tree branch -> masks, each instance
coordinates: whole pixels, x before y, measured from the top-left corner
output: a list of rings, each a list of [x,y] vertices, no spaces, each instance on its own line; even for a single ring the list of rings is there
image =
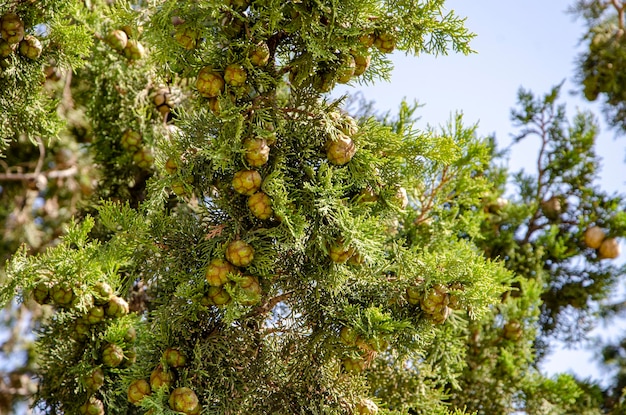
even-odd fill
[[[541,139],[541,145],[537,161],[537,170],[538,170],[535,199],[537,203],[536,209],[528,225],[527,231],[522,241],[522,245],[528,242],[535,231],[541,228],[537,226],[536,221],[540,217],[542,193],[543,187],[542,181],[546,170],[542,163],[548,142],[546,127],[546,121],[542,119],[540,125],[539,124],[540,131],[539,135]]]
[[[277,304],[291,297],[295,293],[292,291],[290,291],[277,296],[270,299],[264,304],[256,308],[250,315],[259,315],[264,314],[268,312],[274,308]]]
[[[35,179],[40,176],[43,176],[49,179],[52,178],[61,178],[70,177],[78,173],[78,168],[75,166],[70,167],[70,168],[62,170],[53,170],[45,172],[19,173],[0,173],[0,181],[29,181]]]
[[[610,0],[610,4],[614,7],[617,12],[618,16],[618,27],[623,31],[625,26],[624,17],[626,5],[622,2],[618,0]]]
[[[442,171],[441,180],[437,186],[431,185],[432,189],[429,195],[428,199],[421,210],[419,216],[414,220],[414,224],[417,225],[425,221],[426,219],[426,214],[432,209],[436,195],[451,178],[448,174],[448,166],[445,166]]]

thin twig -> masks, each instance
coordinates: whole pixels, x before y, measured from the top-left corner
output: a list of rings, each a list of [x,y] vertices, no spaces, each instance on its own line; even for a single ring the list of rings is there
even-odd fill
[[[39,176],[40,172],[43,167],[46,151],[45,152],[45,147],[41,138],[37,136],[37,142],[39,150],[39,156],[35,169],[33,173],[35,177]]]
[[[617,0],[612,0],[611,2],[618,14],[618,27],[623,30],[624,30],[624,19],[625,7],[624,3],[621,2]]]
[[[419,216],[414,220],[414,224],[419,224],[425,220],[426,215],[432,208],[436,196],[441,190],[445,184],[447,184],[450,179],[450,176],[448,176],[448,166],[445,166],[442,171],[442,175],[439,183],[435,188],[434,184],[430,187],[434,187],[431,191],[425,205],[422,209]]]
[[[72,72],[71,70],[68,70],[65,77],[65,83],[62,94],[63,98],[63,102],[66,110],[68,110],[74,107],[74,103],[71,90]]]
[[[62,178],[69,177],[74,175],[78,172],[78,168],[75,165],[69,168],[64,170],[53,170],[45,172],[35,173],[36,172],[28,173],[0,173],[0,181],[29,181],[35,179],[40,176],[44,176],[49,179],[54,178]]]
[[[537,180],[537,187],[535,197],[537,204],[536,209],[530,221],[525,235],[522,241],[522,244],[528,243],[531,237],[534,232],[542,228],[544,226],[538,226],[536,222],[540,217],[542,193],[543,189],[542,181],[546,170],[542,165],[544,156],[548,142],[548,133],[546,130],[546,125],[553,121],[551,116],[547,122],[542,118],[539,125],[540,131],[539,135],[541,139],[541,146],[537,161],[537,167],[538,171]]]
[[[259,315],[264,314],[268,312],[274,308],[278,303],[287,299],[293,295],[293,291],[287,292],[272,298],[264,304],[256,309],[253,314]]]

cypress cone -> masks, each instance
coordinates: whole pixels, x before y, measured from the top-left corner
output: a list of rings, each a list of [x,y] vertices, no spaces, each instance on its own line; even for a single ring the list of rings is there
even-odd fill
[[[341,63],[340,67],[337,72],[337,82],[344,84],[348,83],[352,78],[355,74],[356,67],[356,63],[355,59],[352,55],[348,55]]]
[[[217,306],[221,306],[230,303],[231,297],[227,290],[222,286],[211,286],[208,290],[207,297],[210,303]]]
[[[394,35],[390,33],[386,32],[382,32],[377,35],[373,43],[373,44],[380,52],[385,53],[392,53],[396,46],[396,39]]]
[[[143,147],[133,155],[133,162],[139,167],[143,169],[148,169],[152,167],[155,159],[151,149]]]
[[[150,379],[150,386],[151,390],[156,390],[160,388],[164,388],[169,389],[172,385],[174,381],[174,375],[172,371],[164,369],[160,364],[151,372]]]
[[[74,301],[76,297],[74,291],[71,287],[66,284],[61,283],[57,283],[52,286],[50,290],[50,294],[51,298],[55,304],[59,306],[66,307],[70,306]]]
[[[5,13],[0,19],[0,35],[9,45],[13,45],[19,43],[24,39],[25,35],[25,30],[24,23],[17,14],[13,13]]]
[[[90,372],[87,376],[83,377],[83,382],[85,386],[89,391],[94,392],[101,388],[104,383],[104,373],[101,368],[97,367]]]
[[[355,253],[354,248],[345,245],[344,240],[338,239],[331,244],[329,250],[329,255],[332,261],[336,263],[344,263]]]
[[[260,167],[264,165],[268,162],[270,149],[268,145],[266,140],[262,138],[249,138],[243,141],[243,147],[245,151],[245,158],[249,166],[254,167]]]
[[[170,88],[162,87],[157,89],[153,97],[153,102],[155,106],[159,112],[162,116],[167,116],[171,111],[174,107],[175,103]]]
[[[185,184],[182,180],[176,179],[171,182],[171,183],[170,187],[173,193],[181,197],[186,196],[187,194],[186,184]]]
[[[451,308],[447,306],[438,309],[432,314],[428,315],[428,317],[433,323],[438,324],[443,324],[447,319],[451,313]]]
[[[171,158],[168,158],[164,166],[165,169],[168,174],[172,175],[176,173],[178,169],[178,163],[174,158],[170,157]]]
[[[135,131],[129,129],[124,132],[121,138],[120,143],[122,148],[133,154],[140,150],[142,146],[142,138],[141,134]]]
[[[127,395],[128,401],[134,404],[138,404],[147,396],[151,394],[151,389],[149,383],[144,379],[139,379],[132,381],[128,389]]]
[[[124,341],[128,343],[132,343],[136,341],[137,335],[136,330],[134,326],[129,326],[126,331],[124,337]]]
[[[223,285],[229,281],[228,274],[238,272],[236,268],[229,262],[223,259],[217,258],[211,260],[205,271],[205,276],[209,285],[218,287]]]
[[[448,305],[449,301],[449,297],[447,293],[447,288],[440,284],[436,284],[425,294],[423,296],[420,304],[422,309],[425,313],[432,314],[436,314],[441,313],[444,308]]]
[[[140,60],[144,57],[146,52],[144,47],[138,40],[134,39],[128,39],[126,45],[123,49],[123,53],[126,58],[131,61],[136,61]]]
[[[106,315],[110,317],[118,318],[128,314],[129,310],[129,306],[127,302],[122,298],[117,296],[113,296],[109,301],[106,308]]]
[[[196,30],[190,27],[182,26],[177,26],[174,35],[174,37],[178,44],[187,50],[191,50],[196,48],[198,43],[199,34]]]
[[[416,305],[420,303],[422,297],[422,293],[420,289],[414,286],[410,286],[406,288],[406,297],[409,304]]]
[[[369,55],[365,55],[353,54],[354,60],[355,61],[354,76],[360,76],[366,71],[370,64],[371,60],[371,56]]]
[[[198,74],[196,82],[196,87],[198,91],[203,97],[210,98],[216,97],[222,93],[224,89],[224,80],[221,75],[214,71],[212,67],[203,67]]]
[[[0,60],[8,57],[16,50],[15,45],[13,45],[9,44],[6,40],[2,39],[0,39]]]
[[[267,65],[270,55],[270,50],[268,45],[264,42],[259,42],[251,51],[249,55],[250,60],[253,65],[261,67]]]
[[[177,368],[185,366],[186,362],[186,358],[184,354],[178,349],[174,348],[167,348],[163,354],[163,359],[169,367]]]
[[[120,52],[124,50],[127,45],[128,41],[128,35],[122,30],[117,29],[111,31],[105,38],[105,42],[111,46],[114,49]]]
[[[120,365],[124,359],[124,352],[122,348],[116,344],[112,343],[109,343],[103,348],[101,357],[103,364],[109,367],[116,367]]]
[[[560,196],[553,196],[545,201],[541,201],[541,207],[542,211],[547,218],[553,221],[558,220],[562,212],[563,208]]]
[[[40,281],[35,287],[32,292],[33,299],[38,303],[42,305],[51,302],[50,293],[50,283],[47,281]]]
[[[257,192],[248,198],[247,204],[250,210],[255,217],[262,220],[266,220],[273,216],[273,212],[271,198],[266,194],[262,192]]]
[[[254,251],[253,247],[244,241],[239,239],[233,241],[229,243],[226,249],[225,255],[227,260],[232,264],[238,267],[244,267],[249,265],[252,261],[254,257]]]
[[[255,305],[260,301],[261,289],[258,278],[250,275],[244,275],[238,282],[239,286],[248,298],[241,303],[247,305]]]
[[[233,87],[237,87],[242,86],[245,84],[247,77],[247,73],[241,64],[230,64],[225,68],[224,75],[224,81]]]
[[[82,415],[105,415],[104,405],[102,401],[98,399],[93,396],[91,396],[84,404],[79,407],[79,410]]]
[[[341,133],[340,133],[337,140],[329,140],[327,143],[327,147],[326,152],[328,160],[333,164],[338,165],[344,165],[350,161],[356,152],[356,147],[351,138]]]
[[[90,332],[91,328],[89,323],[84,317],[76,319],[73,326],[73,330],[71,334],[72,338],[78,341],[82,341],[87,337]]]
[[[359,41],[365,48],[369,48],[373,45],[376,38],[375,34],[373,33],[368,33],[364,34],[359,37]]]
[[[111,286],[105,282],[101,281],[97,283],[93,286],[94,294],[94,303],[97,305],[106,305],[109,301],[113,294],[113,290]]]
[[[246,196],[250,196],[256,192],[261,188],[262,180],[261,176],[259,172],[254,170],[242,170],[235,173],[233,177],[232,184],[233,188],[236,192]]]
[[[599,249],[606,236],[605,232],[601,228],[597,226],[592,226],[585,231],[584,236],[584,243],[590,248],[595,249]]]
[[[598,250],[599,256],[602,259],[613,259],[617,258],[620,254],[620,247],[617,239],[613,238],[605,238],[601,244]]]
[[[187,415],[195,415],[199,413],[201,408],[197,396],[193,390],[187,387],[180,387],[173,390],[169,398],[169,405],[172,410],[181,412]]]
[[[105,312],[102,306],[95,306],[90,308],[86,316],[85,315],[85,320],[90,324],[97,324],[103,321],[105,316]]]

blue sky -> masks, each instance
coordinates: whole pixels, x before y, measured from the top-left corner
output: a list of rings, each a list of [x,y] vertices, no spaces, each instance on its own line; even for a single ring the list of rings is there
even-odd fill
[[[426,54],[417,57],[394,53],[395,68],[390,82],[379,82],[374,86],[346,88],[350,90],[362,90],[369,99],[374,99],[379,110],[395,110],[402,99],[415,100],[425,105],[420,111],[423,122],[436,126],[445,123],[455,111],[463,112],[466,123],[479,123],[478,133],[485,135],[495,133],[498,142],[504,145],[508,144],[513,130],[510,120],[510,109],[515,104],[517,91],[521,87],[532,90],[536,95],[545,93],[565,79],[562,96],[568,103],[568,114],[573,115],[577,108],[595,110],[600,117],[597,104],[591,104],[572,94],[578,87],[573,80],[575,69],[575,59],[582,47],[578,44],[585,28],[582,21],[565,12],[574,0],[527,0],[523,1],[471,0],[447,0],[447,9],[467,18],[466,26],[477,35],[470,46],[478,53],[469,55],[453,54],[435,57]],[[626,144],[626,138],[616,141],[613,132],[605,127],[597,147],[603,160],[603,184],[608,191],[624,191],[624,178],[613,173],[622,170]],[[528,156],[535,158],[533,146],[536,142],[515,149],[510,161],[511,170],[517,170],[525,166]]]
[[[400,53],[393,53],[395,68],[390,82],[379,82],[375,85],[366,87],[347,87],[347,91],[361,90],[367,99],[376,101],[376,109],[382,112],[396,109],[403,98],[411,102],[416,100],[425,106],[419,110],[422,123],[437,126],[445,123],[455,111],[463,112],[466,124],[478,123],[478,132],[481,136],[494,134],[501,148],[510,144],[510,137],[515,132],[510,120],[510,111],[520,87],[531,90],[537,95],[542,95],[564,80],[561,97],[566,104],[570,120],[577,109],[594,111],[601,121],[602,117],[597,103],[591,104],[581,98],[574,80],[576,56],[585,48],[579,43],[584,31],[584,22],[565,12],[575,0],[536,0],[514,1],[490,0],[447,0],[446,9],[467,18],[466,26],[477,35],[471,45],[477,53],[468,56],[451,54],[444,56],[405,56]],[[626,193],[624,162],[626,151],[626,137],[615,140],[615,133],[601,123],[602,127],[597,146],[597,154],[602,158],[601,185],[606,191]],[[564,371],[597,378],[604,376],[593,363],[593,354],[583,350],[567,350],[560,345],[543,365],[548,374]],[[533,172],[539,140],[528,139],[512,148],[509,158],[509,167],[513,172],[524,168]],[[605,337],[624,333],[605,329],[600,331]],[[622,240],[622,252],[626,249]]]

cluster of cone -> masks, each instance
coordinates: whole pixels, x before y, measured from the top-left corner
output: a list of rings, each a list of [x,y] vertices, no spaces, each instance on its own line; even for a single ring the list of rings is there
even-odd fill
[[[225,64],[209,64],[200,69],[194,82],[198,95],[206,100],[208,107],[218,118],[239,99],[255,95],[255,74],[267,66],[272,56],[272,51],[266,42],[242,37],[241,42],[251,42],[246,48],[247,59],[229,62]],[[263,185],[264,177],[276,141],[281,139],[270,122],[265,133],[258,133],[258,128],[245,128],[254,132],[241,141],[242,168],[233,173],[230,185],[237,194],[245,196],[250,214],[255,218],[262,221],[275,219],[273,202]],[[251,263],[254,251],[250,245],[238,238],[227,246],[224,258],[213,258],[206,268],[205,275],[210,288],[206,298],[208,304],[221,306],[232,302],[231,293],[238,290],[253,299],[245,305],[255,305],[261,293],[258,278],[246,274],[239,269]],[[372,31],[360,38],[360,45],[348,54],[339,57],[333,68],[326,64],[318,66],[311,74],[298,73],[298,65],[289,65],[289,78],[293,87],[302,87],[305,81],[320,92],[328,92],[337,82],[346,83],[355,77],[363,75],[370,63],[370,47],[377,47],[383,54],[394,51],[396,40],[392,34]],[[324,152],[329,163],[335,166],[343,166],[349,163],[358,151],[354,140],[360,130],[352,117],[336,112],[330,114],[327,139],[320,151]],[[346,327],[342,332],[342,340],[351,347],[358,347],[364,356],[360,359],[346,359],[343,366],[350,371],[363,370],[374,354],[386,348],[386,342],[373,339],[362,339],[359,335],[349,340]],[[363,262],[363,257],[338,237],[328,248],[329,257],[333,262],[359,264]],[[227,13],[223,26],[224,33],[232,38],[244,32],[239,26],[245,18],[230,19]],[[360,414],[376,414],[379,408],[373,401],[366,399],[356,404],[356,412]],[[226,3],[236,12],[247,9],[249,4],[248,0],[233,0]],[[172,190],[179,195],[186,195],[185,182],[172,181]],[[165,166],[170,175],[178,171],[177,160],[169,159]],[[406,191],[400,205],[405,208]]]
[[[268,163],[270,155],[270,146],[276,142],[276,136],[272,131],[272,127],[268,126],[267,135],[248,137],[242,143],[243,154],[247,167],[235,173],[232,179],[232,187],[238,193],[248,197],[247,205],[252,215],[261,220],[267,220],[273,217],[273,213],[271,198],[261,190],[263,179],[258,170]],[[199,71],[196,81],[196,87],[200,95],[208,99],[208,106],[217,116],[220,112],[219,98],[225,91],[227,85],[230,92],[236,95],[241,93],[250,87],[247,83],[248,73],[242,64],[232,63],[225,67],[223,73],[208,65]],[[267,65],[270,55],[269,47],[263,41],[253,47],[249,54],[249,59],[252,65],[259,67]]]
[[[235,94],[245,92],[249,90],[249,85],[247,84],[248,74],[244,66],[239,63],[229,63],[222,72],[210,66],[206,66],[201,69],[197,76],[195,85],[198,92],[201,96],[208,99],[208,105],[214,114],[219,115],[220,111],[219,97],[225,92],[226,85],[228,85],[231,92]],[[256,67],[263,67],[268,64],[270,56],[270,51],[269,47],[266,43],[261,41],[253,46],[249,53],[249,60],[252,65]]]
[[[585,245],[592,249],[597,250],[597,254],[600,259],[616,259],[620,254],[620,248],[618,240],[612,237],[607,237],[606,233],[598,226],[591,226],[584,233],[584,239]]]
[[[250,275],[243,274],[239,268],[250,265],[254,257],[254,248],[246,242],[238,239],[231,242],[227,245],[225,253],[225,259],[219,258],[215,258],[211,260],[205,271],[205,277],[210,287],[205,298],[207,305],[223,306],[231,302],[232,298],[229,292],[237,290],[238,294],[237,298],[241,298],[240,303],[248,306],[257,304],[260,300],[261,293],[261,289],[259,281],[257,277]]]
[[[47,280],[41,280],[32,291],[32,298],[39,303],[54,305],[70,315],[75,316],[70,336],[84,348],[84,343],[96,337],[92,335],[94,330],[103,329],[100,325],[112,323],[114,319],[118,319],[125,316],[129,313],[129,305],[124,299],[114,294],[113,290],[108,283],[101,281],[91,287],[83,286],[72,286],[68,284],[59,283],[53,284]],[[124,337],[119,343],[104,342],[99,349],[98,364],[80,380],[89,393],[88,399],[80,408],[80,413],[97,415],[104,414],[104,405],[97,395],[98,390],[103,386],[105,377],[105,370],[121,367],[127,367],[133,364],[136,358],[136,352],[133,345],[136,339],[136,334],[133,326],[129,326],[126,330]]]
[[[4,67],[8,65],[7,58],[17,50],[21,56],[31,60],[35,60],[40,57],[43,50],[42,44],[34,35],[26,34],[26,28],[21,18],[17,14],[9,12],[0,17],[0,66]]]
[[[304,74],[300,74],[300,69],[296,66],[290,71],[289,78],[293,87],[301,87],[305,82],[309,82],[318,91],[324,93],[330,92],[338,83],[345,84],[349,82],[354,78],[363,75],[369,66],[371,61],[371,55],[370,51],[371,47],[376,47],[381,53],[392,53],[396,46],[396,39],[394,33],[378,30],[365,33],[359,37],[359,47],[351,50],[349,54],[345,54],[337,56],[337,62],[333,65],[326,64],[318,68],[312,75]]]
[[[129,129],[128,128],[123,134],[120,140],[120,144],[122,148],[131,154],[134,164],[143,169],[147,169],[151,168],[154,162],[154,156],[150,148],[144,145],[142,136],[139,132]]]
[[[252,215],[261,220],[266,220],[271,218],[274,213],[271,199],[266,193],[261,190],[263,181],[262,177],[258,170],[250,169],[244,169],[234,173],[231,183],[234,190],[238,193],[248,197],[247,201],[247,205]],[[245,151],[245,158],[249,166],[254,167],[261,167],[268,161],[270,150],[265,138],[249,138],[243,141],[243,147]]]
[[[142,59],[146,54],[145,48],[139,41],[135,35],[134,37],[133,30],[129,27],[125,27],[113,30],[107,34],[104,40],[109,46],[127,58],[131,63]]]
[[[424,291],[423,287],[417,285],[409,286],[406,290],[406,298],[408,303],[412,305],[419,305],[421,309],[432,322],[436,324],[443,324],[451,314],[452,310],[456,310],[461,308],[461,302],[457,294],[453,293],[463,291],[463,285],[454,283],[447,286],[442,284],[436,284]]]
[[[176,371],[185,366],[187,362],[186,356],[179,350],[175,348],[167,348],[162,355],[161,361],[151,373],[149,380],[143,379],[137,379],[132,381],[128,388],[127,395],[128,401],[138,406],[143,399],[152,394],[152,392],[162,388],[169,392],[169,395],[168,401],[170,408],[174,411],[190,415],[195,415],[199,414],[202,408],[196,394],[191,388],[183,386],[175,388],[170,391],[176,380],[177,375]]]
[[[358,349],[358,357],[347,357],[343,359],[342,363],[345,370],[350,373],[357,373],[361,372],[368,367],[370,363],[377,353],[384,351],[389,345],[388,341],[381,337],[372,337],[367,339],[362,336],[353,328],[348,326],[343,326],[339,334],[339,337],[342,343],[352,349]]]
[[[172,110],[180,103],[182,96],[181,91],[176,88],[163,86],[159,86],[155,91],[152,97],[153,103],[156,109],[165,121],[170,121]]]

